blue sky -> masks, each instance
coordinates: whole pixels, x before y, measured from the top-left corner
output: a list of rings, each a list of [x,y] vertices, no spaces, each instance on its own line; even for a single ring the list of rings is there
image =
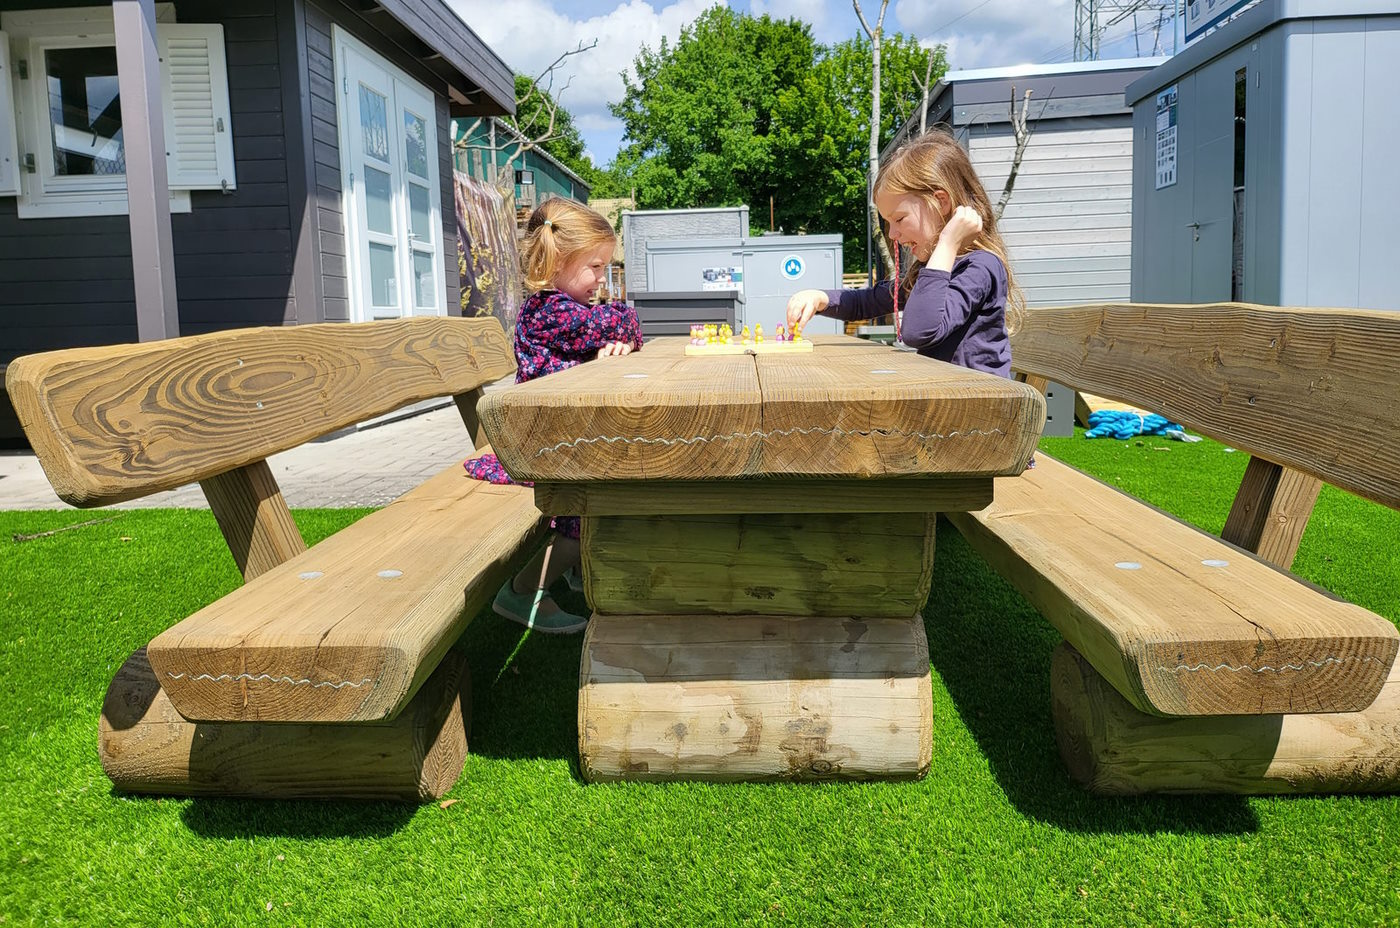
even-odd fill
[[[619,73],[630,66],[641,46],[656,47],[663,35],[674,42],[681,29],[715,0],[447,0],[460,16],[516,71],[535,75],[564,50],[598,40],[597,47],[568,59],[554,86],[568,85],[559,98],[574,117],[596,162],[603,165],[613,158],[621,140],[621,123],[610,115],[606,104],[620,99],[624,87]],[[916,36],[926,44],[947,44],[953,70],[1072,60],[1074,0],[890,0],[884,29]],[[861,29],[850,0],[727,0],[725,5],[742,12],[800,19],[810,24],[818,41],[828,44],[854,35]],[[1103,58],[1151,54],[1155,19],[1138,18],[1136,40],[1131,19],[1108,30]],[[862,8],[872,24],[879,11],[879,0],[862,0]],[[1160,40],[1171,53],[1171,24],[1164,29]]]

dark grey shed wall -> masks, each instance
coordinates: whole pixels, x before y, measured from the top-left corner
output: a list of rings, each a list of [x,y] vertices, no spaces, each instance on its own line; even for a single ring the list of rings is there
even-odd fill
[[[224,25],[238,186],[232,193],[194,192],[191,213],[172,215],[182,334],[295,320],[296,305],[292,285],[292,235],[277,42],[278,20],[274,0],[245,0],[237,5],[208,0],[177,0],[176,15],[180,22],[217,22]],[[60,348],[137,340],[129,226],[127,216],[19,220],[14,197],[0,200],[0,364],[23,354]]]
[[[441,255],[446,282],[446,306],[449,315],[460,315],[460,285],[456,257],[456,224],[453,192],[449,102],[441,80],[368,25],[355,10],[334,0],[305,4],[308,75],[315,170],[315,210],[320,248],[320,274],[327,320],[349,320],[347,247],[341,200],[342,189],[337,117],[335,64],[332,25],[339,25],[433,92],[436,112],[440,203],[443,230]]]

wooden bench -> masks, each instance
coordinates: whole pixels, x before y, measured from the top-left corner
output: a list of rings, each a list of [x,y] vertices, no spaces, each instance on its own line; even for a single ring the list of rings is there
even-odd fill
[[[1251,455],[1222,535],[1219,539],[1042,454],[1022,477],[998,478],[994,503],[983,511],[948,516],[965,536],[1065,636],[1052,673],[1054,716],[1062,755],[1075,777],[1098,791],[1316,791],[1400,789],[1400,681],[1390,674],[1400,639],[1392,623],[1287,573],[1322,481],[1390,507],[1400,507],[1400,313],[1357,310],[1290,309],[1226,304],[1195,306],[1102,305],[1033,310],[1013,340],[1013,365],[1038,387],[1052,381],[1159,413]]]
[[[434,798],[455,783],[464,763],[469,716],[467,670],[447,652],[467,624],[543,540],[545,527],[529,488],[486,484],[469,478],[457,462],[402,497],[307,550],[265,459],[313,439],[424,399],[453,395],[478,449],[485,447],[474,412],[482,387],[514,372],[511,344],[495,319],[423,318],[385,322],[239,330],[142,344],[76,349],[19,358],[7,370],[7,388],[44,471],[61,498],[77,507],[109,504],[199,481],[246,583],[156,637],[119,670],[104,704],[99,748],[105,771],[120,788],[143,793]]]

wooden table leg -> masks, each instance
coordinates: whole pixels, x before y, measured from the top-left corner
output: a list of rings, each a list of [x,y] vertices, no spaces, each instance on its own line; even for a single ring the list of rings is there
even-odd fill
[[[926,513],[896,514],[791,514],[584,518],[585,583],[594,614],[583,644],[579,703],[580,765],[586,780],[660,780],[909,779],[924,776],[931,762],[931,688],[928,646],[919,610],[927,598],[932,572],[935,516]]]
[[[931,688],[929,655],[922,617],[888,618],[733,616],[610,616],[594,614],[584,641],[579,704],[580,764],[585,780],[729,780],[916,779],[931,766]]]

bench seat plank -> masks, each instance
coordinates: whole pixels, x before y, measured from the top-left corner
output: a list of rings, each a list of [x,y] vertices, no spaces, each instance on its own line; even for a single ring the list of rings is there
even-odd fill
[[[1018,477],[996,478],[995,503],[979,513],[949,513],[950,519],[994,568],[1001,572],[1132,705],[1148,714],[1173,716],[1357,711],[1371,704],[1383,687],[1400,643],[1395,626],[1378,615],[1338,599],[1277,568],[1042,454],[1035,468]]]
[[[539,544],[546,528],[529,487],[492,485],[470,478],[455,464],[406,495],[230,593],[154,638],[147,653],[162,688],[180,715],[196,721],[346,722],[391,719],[405,706],[467,624]]]

